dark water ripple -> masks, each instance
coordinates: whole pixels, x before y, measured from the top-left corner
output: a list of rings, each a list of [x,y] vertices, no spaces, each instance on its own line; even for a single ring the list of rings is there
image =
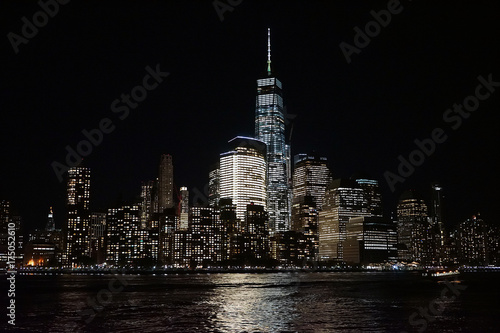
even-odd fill
[[[87,299],[96,297],[100,290],[107,289],[111,276],[71,275],[45,276],[17,276],[17,323],[15,331],[26,332],[310,332],[416,332],[418,327],[410,325],[409,316],[420,307],[427,307],[432,300],[438,297],[445,284],[424,280],[416,274],[386,273],[335,273],[217,274],[163,275],[139,275],[127,276],[128,285],[120,292],[114,293],[109,302],[103,306],[96,306],[96,316],[88,323],[84,322],[88,317],[81,314],[80,309],[88,309]],[[460,278],[467,289],[455,300],[444,303],[444,312],[428,323],[427,332],[495,332],[500,307],[499,298],[498,276],[466,274]],[[0,285],[6,290],[6,283],[3,278]],[[3,305],[8,300],[3,295]],[[6,319],[1,327],[6,328]]]

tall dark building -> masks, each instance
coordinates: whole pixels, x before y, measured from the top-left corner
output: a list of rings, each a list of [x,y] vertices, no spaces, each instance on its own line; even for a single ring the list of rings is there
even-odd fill
[[[48,215],[47,224],[45,230],[48,231],[54,231],[55,229],[55,224],[53,212],[52,207],[50,207]]]
[[[155,212],[155,192],[157,191],[157,187],[154,181],[146,181],[141,183],[141,196],[140,194],[141,200],[140,212],[141,220],[141,227],[144,229],[150,227],[150,223],[152,216]]]
[[[299,234],[292,236],[298,240],[299,244],[297,244],[297,255],[295,256],[299,263],[303,263],[312,262],[317,260],[319,248],[318,230],[319,220],[319,214],[313,197],[309,196],[305,196],[302,201],[293,205],[292,226],[292,232]]]
[[[165,209],[174,207],[173,194],[173,169],[172,156],[167,154],[161,155],[161,159],[159,167],[158,188],[158,212],[162,213]]]
[[[89,242],[90,244],[90,255],[93,261],[98,264],[101,264],[105,262],[106,246],[105,242],[106,238],[106,213],[96,212],[91,213]]]
[[[66,250],[63,259],[65,265],[70,266],[77,266],[83,264],[90,256],[89,232],[90,226],[90,169],[85,167],[73,167],[68,170],[67,195],[67,207],[68,213],[66,229]]]
[[[161,264],[170,264],[174,262],[174,256],[175,246],[180,245],[175,243],[176,236],[176,232],[187,231],[188,227],[188,222],[181,222],[179,215],[175,208],[167,209],[161,214],[154,214],[154,220],[158,222],[153,223],[154,227],[150,230],[159,230],[159,253],[158,257]]]
[[[290,171],[290,148],[285,141],[285,117],[283,111],[283,104],[282,83],[272,74],[271,67],[270,31],[268,28],[268,49],[267,72],[265,77],[257,80],[256,112],[255,113],[255,137],[267,145],[267,209],[269,213],[269,224],[271,232],[282,231],[288,231],[290,228],[291,206],[291,195],[289,187]]]
[[[388,262],[395,262],[397,259],[397,233],[395,224],[391,221],[380,217],[365,217],[355,217],[350,219],[346,226],[346,239],[343,245],[343,258],[346,263],[367,265]]]
[[[368,177],[354,176],[353,178],[359,186],[361,188],[364,190],[367,199],[368,209],[371,216],[382,217],[383,215],[382,197],[379,188],[378,181]]]
[[[223,260],[229,260],[233,261],[238,259],[241,255],[243,251],[243,246],[239,240],[241,240],[242,230],[241,221],[237,219],[236,210],[236,205],[232,204],[232,199],[223,199],[219,201],[220,211],[220,219],[223,226]]]
[[[368,204],[367,192],[354,180],[350,179],[336,179],[329,184],[326,190],[323,208],[319,213],[319,260],[326,261],[334,260],[339,261],[343,259],[343,243],[346,238],[346,226],[350,218],[356,217],[371,216],[370,210]]]
[[[326,188],[331,181],[331,173],[327,165],[327,158],[313,153],[311,154],[298,154],[294,156],[293,186],[292,190],[293,194],[293,199],[292,203],[295,204],[304,202],[304,197],[309,196],[314,203],[317,210],[321,210]]]
[[[209,175],[208,200],[208,202],[209,206],[213,207],[217,207],[219,203],[220,197],[220,163],[218,162],[214,164],[210,167]]]
[[[444,225],[443,208],[443,195],[442,193],[443,189],[440,185],[435,183],[431,187],[431,209],[430,213],[431,217],[432,225],[435,231],[435,243],[436,251],[438,252],[439,262],[448,257],[445,245],[446,241],[446,233]]]
[[[429,222],[428,208],[422,196],[414,191],[406,191],[401,196],[397,206],[398,228],[398,256],[400,260],[413,262],[414,261],[423,264],[433,264],[437,260],[434,241],[434,232],[432,226]]]
[[[291,229],[295,233],[285,233],[276,239],[277,245],[280,249],[275,250],[282,253],[279,260],[293,262],[300,265],[317,260],[319,246],[318,237],[318,228],[319,218],[318,211],[321,210],[327,185],[332,181],[330,170],[327,165],[327,158],[312,153],[310,154],[298,154],[294,156],[294,169],[292,181],[292,206]],[[292,243],[296,240],[297,244]]]
[[[247,237],[248,245],[246,248],[247,253],[251,254],[251,259],[260,260],[269,258],[269,240],[268,217],[268,213],[265,211],[263,206],[249,204],[247,206],[244,227],[244,233]]]

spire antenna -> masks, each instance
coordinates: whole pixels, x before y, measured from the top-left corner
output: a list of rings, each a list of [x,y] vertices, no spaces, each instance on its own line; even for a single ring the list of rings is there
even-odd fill
[[[271,75],[271,37],[270,28],[268,28],[268,46],[267,63],[267,71],[268,75]]]

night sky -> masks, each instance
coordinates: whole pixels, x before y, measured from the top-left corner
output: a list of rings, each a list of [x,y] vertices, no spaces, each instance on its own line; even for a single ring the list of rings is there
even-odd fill
[[[327,157],[335,178],[364,173],[380,181],[386,211],[393,211],[403,190],[414,188],[427,196],[431,182],[436,181],[444,185],[447,222],[451,226],[480,211],[485,220],[497,223],[496,209],[499,201],[498,160],[500,87],[479,105],[478,109],[455,130],[442,119],[445,111],[475,92],[479,75],[500,83],[500,3],[493,1],[441,2],[401,0],[402,10],[357,54],[353,54],[349,65],[338,45],[342,42],[354,45],[355,27],[363,28],[373,18],[369,11],[386,9],[389,1],[243,1],[220,19],[211,1],[75,1],[60,6],[59,10],[16,54],[7,36],[10,31],[21,36],[24,15],[31,22],[41,7],[34,1],[2,1],[0,5],[1,57],[0,105],[2,161],[0,165],[0,198],[9,200],[24,219],[27,229],[44,227],[49,206],[54,206],[57,227],[62,227],[65,213],[65,184],[60,182],[51,165],[53,161],[65,163],[67,145],[74,148],[85,138],[81,130],[98,128],[101,119],[109,118],[115,127],[85,159],[84,164],[92,168],[91,203],[93,210],[110,208],[119,199],[132,200],[139,195],[141,181],[156,178],[160,153],[173,154],[175,184],[202,191],[208,180],[209,167],[227,147],[227,141],[237,135],[253,136],[256,86],[256,79],[264,75],[266,67],[267,27],[272,30],[272,69],[283,84],[287,112],[293,115],[292,154],[315,151]],[[416,147],[414,139],[428,139],[435,128],[442,128],[448,137],[404,183],[398,183],[393,194],[384,178],[384,171],[397,172],[399,154],[407,158]],[[161,71],[171,73],[122,121],[111,109],[112,102],[142,83],[148,66],[154,69],[158,64]]]

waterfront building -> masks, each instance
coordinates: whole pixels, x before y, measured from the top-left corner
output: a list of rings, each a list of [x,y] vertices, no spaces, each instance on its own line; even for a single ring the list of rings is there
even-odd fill
[[[343,243],[346,238],[346,225],[350,218],[356,217],[371,216],[366,192],[355,180],[349,179],[336,179],[329,184],[326,190],[323,206],[323,210],[319,212],[319,260],[326,261],[341,261],[343,258]]]
[[[256,260],[254,261],[264,260],[269,258],[269,229],[268,225],[269,221],[269,217],[263,206],[257,205],[252,203],[247,205],[244,227],[244,233],[247,237],[247,242],[248,246],[244,246],[249,255],[250,260]]]
[[[80,167],[73,167],[68,170],[67,193],[67,208],[68,212],[66,228],[66,247],[64,257],[64,264],[67,266],[77,266],[89,260],[90,256],[90,175],[91,173],[89,168],[78,166]]]
[[[159,167],[158,188],[158,212],[162,213],[164,209],[171,208],[174,206],[173,195],[174,184],[173,183],[173,169],[172,156],[167,154],[162,154]]]
[[[478,266],[494,265],[499,263],[499,236],[498,229],[484,221],[479,214],[471,217],[458,225],[453,234],[457,252],[458,262],[462,264]]]
[[[105,246],[106,234],[106,213],[96,212],[92,212],[90,219],[90,231],[89,240],[90,252],[90,256],[93,262],[97,264],[101,264],[105,262],[106,244]]]
[[[427,205],[421,195],[414,191],[406,191],[401,196],[397,208],[398,232],[398,256],[400,261],[417,262],[424,265],[437,263],[437,259],[436,255],[434,237],[435,232],[430,221]]]
[[[343,260],[349,264],[361,264],[365,265],[397,261],[397,234],[396,225],[391,221],[380,217],[364,216],[350,218],[346,226],[346,239],[343,245]]]
[[[137,264],[136,260],[138,257],[136,248],[138,232],[140,229],[140,212],[139,205],[135,204],[133,205],[127,205],[117,208],[109,209],[106,218],[107,231],[106,262],[108,265],[123,266]]]

